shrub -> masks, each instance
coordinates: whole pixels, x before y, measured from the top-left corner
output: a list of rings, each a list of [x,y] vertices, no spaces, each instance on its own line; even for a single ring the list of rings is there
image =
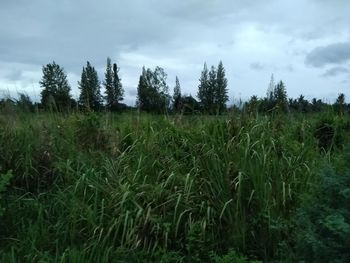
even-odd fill
[[[300,259],[306,260],[308,262],[350,262],[350,253],[349,249],[350,245],[350,169],[340,171],[330,166],[327,166],[320,172],[319,183],[315,188],[312,193],[308,195],[302,206],[298,211],[298,224],[297,253]]]

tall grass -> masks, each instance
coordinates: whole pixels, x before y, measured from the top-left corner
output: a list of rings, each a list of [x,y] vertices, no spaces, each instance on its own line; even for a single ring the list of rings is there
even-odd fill
[[[26,261],[31,262],[149,262],[222,262],[220,257],[238,257],[231,249],[255,259],[267,260],[281,256],[281,250],[292,249],[293,241],[288,237],[294,226],[290,221],[300,203],[300,198],[313,184],[322,154],[311,129],[312,123],[305,119],[297,119],[291,116],[249,118],[245,116],[233,116],[219,119],[200,117],[177,118],[134,114],[115,115],[107,114],[71,114],[67,116],[39,114],[1,118],[0,139],[1,174],[12,169],[13,177],[4,195],[6,212],[2,215],[0,225],[0,262]]]

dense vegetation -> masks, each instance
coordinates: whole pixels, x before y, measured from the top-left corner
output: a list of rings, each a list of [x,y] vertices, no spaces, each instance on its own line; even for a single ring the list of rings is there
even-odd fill
[[[227,80],[222,62],[209,70],[205,64],[199,80],[197,100],[190,95],[183,95],[178,76],[172,97],[166,82],[167,76],[162,67],[143,68],[139,79],[136,109],[122,104],[124,91],[119,74],[119,67],[108,58],[104,80],[105,94],[101,93],[101,83],[94,67],[88,61],[79,81],[80,96],[76,102],[70,95],[71,88],[63,68],[54,62],[43,67],[41,103],[33,103],[26,94],[20,94],[18,99],[0,99],[0,262],[257,262],[350,262],[350,190],[349,143],[350,120],[344,94],[340,94],[332,106],[314,98],[310,103],[302,95],[297,99],[288,99],[285,83],[280,80],[276,86],[272,76],[266,97],[252,96],[249,101],[227,108]]]
[[[247,262],[260,261],[295,262],[301,260],[308,262],[349,262],[350,228],[350,197],[349,142],[350,120],[346,114],[337,114],[332,111],[309,115],[277,113],[262,116],[246,112],[217,116],[150,115],[134,112],[120,114],[110,113],[26,113],[8,104],[0,114],[0,262]]]

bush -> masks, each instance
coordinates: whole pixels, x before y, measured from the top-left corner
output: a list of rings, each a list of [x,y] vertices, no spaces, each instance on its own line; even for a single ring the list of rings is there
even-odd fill
[[[324,115],[316,122],[314,130],[314,136],[318,141],[318,145],[319,149],[327,151],[334,150],[334,148],[341,148],[343,144],[344,140],[344,129],[346,128],[346,124],[342,122],[342,119],[337,119],[333,116],[326,114],[328,115]]]
[[[311,262],[350,262],[350,253],[349,249],[350,245],[350,169],[344,169],[340,168],[336,169],[328,165],[321,171],[319,179],[319,184],[315,186],[313,192],[306,197],[302,206],[298,211],[298,216],[297,253],[299,258]]]
[[[92,149],[96,150],[101,148],[104,149],[108,144],[108,137],[106,131],[102,127],[102,122],[100,117],[95,113],[91,112],[84,115],[77,115],[75,123],[75,135],[78,143],[82,148],[87,149]]]
[[[5,209],[2,206],[2,194],[6,189],[6,188],[9,184],[12,177],[13,177],[12,172],[10,169],[8,172],[4,174],[0,173],[0,218],[3,214]],[[1,173],[1,169],[0,171]]]

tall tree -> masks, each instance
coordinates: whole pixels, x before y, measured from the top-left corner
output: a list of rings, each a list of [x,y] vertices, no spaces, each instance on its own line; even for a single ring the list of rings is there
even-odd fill
[[[269,100],[273,100],[275,85],[274,76],[272,73],[270,80],[270,82],[268,86],[267,95],[267,99]]]
[[[46,107],[54,107],[61,111],[66,109],[70,106],[71,98],[70,92],[71,88],[68,83],[67,76],[63,68],[61,67],[53,61],[53,63],[48,64],[42,68],[43,75],[41,80],[40,85],[43,89],[41,93],[41,103]]]
[[[115,100],[115,94],[113,86],[113,72],[112,67],[111,60],[108,56],[107,61],[107,62],[105,74],[105,79],[103,82],[103,86],[105,87],[105,91],[106,97],[105,95],[107,109],[108,108],[111,108]]]
[[[180,83],[178,78],[176,75],[175,85],[173,95],[173,109],[178,112],[181,108],[181,99],[182,97]]]
[[[165,112],[169,109],[170,97],[168,91],[169,89],[166,83],[167,76],[163,68],[157,66],[153,72],[151,69],[146,69],[143,67],[142,73],[140,77],[138,87],[137,106],[142,110],[146,111],[160,113]]]
[[[206,62],[204,64],[203,71],[202,69],[200,80],[199,78],[200,83],[198,87],[198,91],[197,96],[203,109],[204,110],[208,110],[210,103],[211,97],[210,99],[208,95],[209,85],[209,73]]]
[[[337,98],[335,103],[334,106],[335,109],[338,114],[342,115],[344,114],[346,110],[345,95],[344,93],[340,93]]]
[[[229,98],[228,97],[227,80],[225,76],[225,70],[222,61],[220,61],[218,65],[217,72],[216,80],[216,84],[215,103],[217,108],[215,109],[220,113],[226,109],[226,104]]]
[[[103,83],[103,84],[105,88],[106,97],[105,95],[106,100],[107,108],[111,109],[115,109],[118,106],[119,102],[123,100],[124,91],[122,87],[121,80],[118,74],[119,73],[119,69],[116,63],[114,63],[112,67],[111,59],[108,57],[107,59],[107,63],[105,75],[105,79]]]
[[[124,90],[122,86],[121,80],[118,73],[119,73],[119,68],[115,62],[113,65],[113,86],[115,98],[115,101],[117,104],[125,98],[123,98],[124,94]]]
[[[218,95],[217,90],[218,92],[217,79],[217,72],[215,67],[213,66],[212,65],[208,75],[207,95],[207,104],[206,111],[211,114],[217,113],[216,112],[218,108]]]
[[[285,85],[281,80],[276,86],[274,90],[274,98],[276,103],[277,109],[277,111],[286,113],[287,112],[289,111],[288,104],[287,92],[286,91]]]
[[[222,62],[220,61],[218,65],[218,70],[212,65],[209,72],[205,62],[201,75],[200,80],[199,78],[200,83],[198,87],[198,92],[197,97],[199,98],[202,109],[209,114],[220,113],[226,108],[226,103],[228,100],[227,80],[225,76],[225,70]]]
[[[97,72],[94,67],[92,67],[89,61],[87,61],[87,65],[83,69],[81,76],[81,81],[79,82],[78,83],[80,91],[79,103],[88,109],[97,110],[101,108],[102,104],[102,97],[100,91],[100,81],[99,81]]]

